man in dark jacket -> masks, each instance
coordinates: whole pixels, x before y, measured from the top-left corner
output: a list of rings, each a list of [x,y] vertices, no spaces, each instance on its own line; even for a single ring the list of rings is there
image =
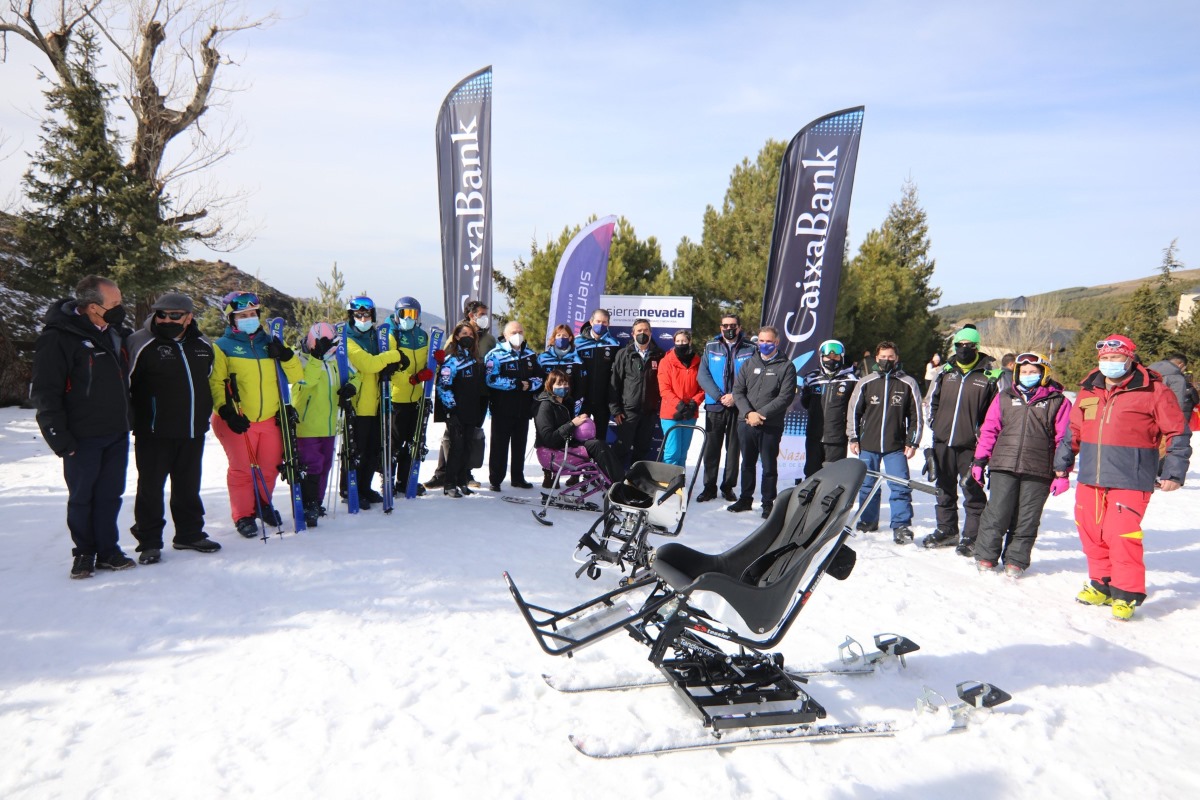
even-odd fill
[[[498,492],[506,470],[510,470],[510,484],[513,488],[528,489],[533,487],[524,477],[524,461],[534,398],[541,390],[542,380],[534,351],[526,347],[523,325],[514,319],[505,325],[503,341],[485,356],[485,383],[490,391],[491,419],[491,439],[489,455],[489,481],[491,490]]]
[[[739,316],[732,314],[722,316],[720,333],[707,343],[697,376],[699,384],[705,393],[705,428],[707,433],[703,455],[704,475],[703,491],[696,498],[697,502],[706,502],[716,498],[718,470],[722,448],[726,454],[724,472],[720,487],[721,493],[725,500],[735,501],[734,487],[738,479],[739,469],[740,442],[738,432],[738,414],[733,394],[733,386],[740,369],[756,352],[754,345],[743,339]]]
[[[908,459],[914,455],[922,435],[920,390],[916,381],[899,367],[899,353],[894,342],[885,341],[876,345],[876,370],[856,384],[849,403],[847,427],[850,453],[866,463],[869,470],[905,479],[909,478]],[[911,489],[905,484],[889,482],[890,523],[895,544],[904,544],[913,540],[910,526],[912,519]],[[857,528],[867,532],[878,530],[880,494],[875,493],[864,507]],[[859,493],[860,507],[875,487],[875,478],[868,475]]]
[[[633,461],[652,459],[651,444],[654,432],[658,428],[661,400],[658,379],[658,366],[665,353],[653,340],[651,326],[646,319],[637,319],[632,328],[632,342],[618,352],[612,368],[610,409],[613,422],[618,426],[616,456],[627,469]],[[597,425],[597,437],[601,435]]]
[[[739,415],[739,436],[742,453],[740,497],[726,509],[732,512],[749,511],[752,507],[758,461],[762,462],[762,517],[769,516],[777,495],[778,459],[786,415],[794,400],[797,389],[795,367],[779,349],[777,328],[765,326],[758,331],[757,351],[738,372],[733,391]]]
[[[213,405],[208,379],[214,363],[213,346],[202,336],[193,319],[194,304],[187,295],[171,291],[159,297],[143,327],[131,335],[127,343],[131,361],[130,386],[134,416],[135,458],[138,474],[132,533],[138,539],[139,564],[158,563],[163,547],[165,480],[171,477],[171,512],[174,528],[173,549],[213,553],[221,548],[204,533],[204,507],[200,496],[203,450]]]
[[[583,404],[581,410],[590,415],[596,426],[596,435],[602,442],[606,440],[610,417],[610,406],[615,398],[611,397],[612,369],[621,346],[609,330],[610,315],[606,309],[597,309],[592,312],[589,322],[584,324],[574,342],[575,350],[582,364],[582,375],[581,380]]]
[[[820,366],[802,376],[801,401],[807,412],[805,478],[809,477],[821,469],[825,463],[847,458],[847,412],[850,397],[858,380],[854,366],[845,364],[845,347],[839,340],[827,340],[818,347]]]
[[[117,522],[127,471],[130,423],[128,361],[125,340],[130,331],[122,326],[125,316],[120,289],[113,281],[90,274],[76,286],[76,298],[56,301],[46,315],[44,328],[36,343],[31,394],[39,427],[51,450],[63,460],[63,473],[68,490],[67,523],[74,545],[71,578],[88,578],[98,569],[123,570],[135,565],[120,549]]]
[[[932,430],[936,481],[939,491],[936,508],[937,529],[921,541],[924,548],[955,547],[958,554],[967,557],[972,555],[980,518],[987,501],[983,487],[970,476],[980,428],[997,390],[998,373],[990,356],[980,351],[980,335],[973,326],[967,326],[953,336],[954,353],[935,378],[930,394],[930,426]],[[965,516],[960,538],[958,512],[958,487],[962,485]]]

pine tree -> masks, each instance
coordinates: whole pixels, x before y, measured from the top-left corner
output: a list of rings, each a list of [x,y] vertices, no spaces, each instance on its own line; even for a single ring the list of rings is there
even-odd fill
[[[909,180],[903,184],[901,199],[890,207],[888,215],[881,227],[868,232],[855,258],[849,262],[841,285],[834,333],[854,355],[873,349],[881,341],[894,341],[899,349],[901,360],[913,369],[932,353],[943,349],[937,318],[931,310],[940,297],[940,290],[930,285],[936,263],[929,255],[931,246],[926,212],[920,205],[916,183]]]
[[[781,163],[787,147],[785,142],[768,139],[753,162],[746,158],[734,169],[720,211],[709,205],[705,211],[701,241],[697,243],[684,238],[677,249],[670,287],[673,294],[693,296],[693,324],[698,335],[709,336],[718,332],[721,315],[732,312],[739,314],[744,330],[756,331],[760,324],[763,290],[769,258]]]
[[[58,85],[45,92],[51,116],[43,124],[41,146],[23,180],[29,205],[17,229],[32,266],[32,278],[43,286],[67,295],[82,276],[102,274],[118,282],[127,301],[140,300],[145,304],[162,290],[171,287],[183,274],[175,259],[181,239],[177,229],[162,223],[160,200],[152,186],[136,177],[122,164],[118,151],[120,141],[108,111],[114,89],[96,78],[98,46],[94,32],[80,27],[71,67],[74,80],[70,85]]]
[[[346,300],[343,295],[345,288],[345,277],[334,261],[328,282],[318,277],[316,282],[317,290],[317,298],[310,300],[304,300],[299,303],[296,310],[296,326],[301,335],[306,335],[309,328],[315,323],[324,321],[333,324],[346,319]],[[377,312],[378,323],[383,321],[389,313],[386,308],[379,308]]]

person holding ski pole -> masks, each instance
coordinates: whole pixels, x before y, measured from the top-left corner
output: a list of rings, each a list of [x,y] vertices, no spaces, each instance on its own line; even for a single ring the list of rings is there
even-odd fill
[[[301,484],[306,527],[317,527],[319,518],[325,514],[324,504],[326,489],[333,463],[336,434],[338,429],[341,382],[336,362],[337,346],[341,338],[329,322],[318,322],[311,326],[302,345],[302,350],[307,356],[302,381],[293,387],[293,398],[300,417],[296,430],[298,455],[305,475]],[[357,389],[362,377],[356,373],[347,384]]]
[[[355,434],[359,463],[357,475],[360,509],[369,510],[372,503],[383,503],[383,495],[370,488],[372,476],[383,469],[380,421],[381,405],[380,382],[391,379],[395,383],[394,376],[399,370],[409,371],[413,363],[403,351],[391,349],[381,353],[376,329],[376,307],[371,297],[359,296],[351,299],[347,306],[348,325],[344,328],[348,336],[347,351],[350,365],[361,377],[357,391],[350,400],[356,415]],[[344,495],[346,490],[343,482],[341,489]]]
[[[216,413],[211,421],[213,430],[225,451],[228,460],[227,481],[232,516],[239,534],[251,539],[257,535],[256,516],[269,525],[280,526],[283,519],[270,502],[283,456],[282,434],[276,420],[281,401],[273,361],[280,364],[289,381],[301,381],[304,372],[291,348],[261,329],[261,306],[258,296],[251,292],[233,292],[225,296],[223,310],[227,324],[224,335],[215,342],[213,369],[209,377],[209,385]]]
[[[421,322],[421,305],[414,297],[404,296],[397,300],[390,322],[391,347],[401,353],[409,362],[411,366],[400,370],[392,377],[393,439],[398,449],[395,458],[397,464],[395,490],[396,495],[404,494],[408,477],[412,464],[412,450],[415,441],[423,430],[427,420],[419,418],[418,409],[424,396],[424,385],[435,377],[429,366],[429,335],[423,328]],[[415,489],[418,495],[425,495],[425,488],[418,482]],[[428,407],[424,413],[428,416],[431,411]]]
[[[1052,462],[1056,448],[1067,432],[1071,403],[1063,394],[1061,384],[1050,379],[1050,366],[1041,354],[1026,352],[1015,357],[1016,382],[998,393],[991,403],[981,427],[971,472],[976,485],[983,485],[985,468],[990,472],[990,495],[981,517],[973,554],[980,572],[996,571],[1003,559],[1005,575],[1017,579],[1028,569],[1044,506],[1049,495],[1057,496],[1068,490],[1068,478],[1055,476]]]

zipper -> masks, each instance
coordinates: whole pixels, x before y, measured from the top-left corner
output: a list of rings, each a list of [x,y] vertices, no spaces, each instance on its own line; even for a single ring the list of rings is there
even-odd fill
[[[1138,518],[1141,519],[1143,515],[1139,513],[1134,509],[1119,502],[1116,502],[1115,505],[1118,511],[1128,511],[1133,514]]]
[[[186,354],[183,345],[182,341],[176,341],[179,350],[183,361],[183,366],[189,388],[189,438],[195,438],[195,388]]]
[[[886,428],[886,423],[887,409],[890,402],[890,393],[889,376],[885,374],[884,379],[883,408],[880,427],[880,453],[887,452],[884,443],[884,432]]]
[[[89,355],[87,381],[85,387],[85,399],[90,399],[90,392],[93,380],[94,362],[94,356]]]
[[[156,397],[151,397],[151,404],[152,410],[151,429],[152,433],[156,433],[156,420],[157,416]]]

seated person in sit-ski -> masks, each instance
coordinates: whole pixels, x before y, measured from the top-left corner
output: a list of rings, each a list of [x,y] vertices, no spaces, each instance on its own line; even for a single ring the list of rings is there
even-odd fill
[[[570,408],[564,402],[570,391],[570,380],[562,370],[554,369],[547,375],[542,393],[537,398],[538,403],[535,415],[536,446],[562,451],[570,439],[577,444],[572,450],[581,448],[613,482],[622,481],[625,472],[606,443],[595,436],[595,427],[589,415],[585,413],[572,417]]]

